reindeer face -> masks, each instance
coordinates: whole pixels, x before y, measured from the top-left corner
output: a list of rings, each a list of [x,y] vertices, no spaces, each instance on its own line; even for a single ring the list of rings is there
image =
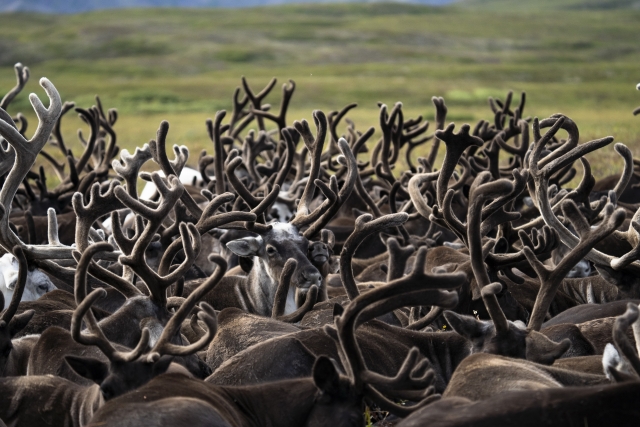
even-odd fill
[[[300,235],[297,228],[287,223],[274,223],[270,231],[256,237],[247,237],[235,240],[227,243],[227,248],[237,255],[244,257],[254,257],[254,269],[263,270],[275,283],[279,278],[286,261],[292,258],[297,261],[297,267],[292,278],[292,283],[300,292],[306,292],[314,284],[319,285],[322,279],[319,270],[308,260],[309,240]]]
[[[29,269],[27,276],[27,280],[21,301],[35,301],[46,293],[56,289],[48,276],[38,269]],[[19,264],[16,258],[11,254],[5,254],[0,259],[1,278],[4,283],[0,283],[5,301],[10,301],[13,295],[13,292],[17,283],[19,274]]]

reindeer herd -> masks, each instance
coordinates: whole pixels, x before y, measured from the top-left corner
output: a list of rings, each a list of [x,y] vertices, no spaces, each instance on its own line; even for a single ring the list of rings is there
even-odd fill
[[[188,167],[189,150],[182,145],[167,153],[168,122],[161,122],[155,139],[131,152],[117,147],[117,110],[105,110],[99,99],[88,109],[74,108],[90,132],[77,131],[83,153],[75,153],[65,145],[60,122],[76,105],[63,100],[47,78],[39,80],[50,101],[47,108],[34,93],[29,96],[39,122],[33,134],[24,115],[11,116],[5,110],[29,81],[29,69],[16,63],[17,84],[0,100],[0,309],[0,426],[400,426],[619,426],[640,424],[640,165],[623,143],[613,145],[625,163],[622,173],[595,182],[586,154],[609,149],[613,136],[580,143],[577,124],[560,113],[541,120],[524,116],[525,93],[515,107],[510,92],[504,100],[490,99],[491,117],[473,126],[448,124],[445,100],[434,97],[435,133],[423,117],[405,118],[401,103],[380,106],[379,129],[359,129],[347,116],[355,103],[329,114],[313,111],[313,128],[306,120],[289,122],[286,115],[296,84],[285,83],[278,113],[263,101],[276,84],[275,79],[256,94],[245,79],[233,95],[233,110],[226,124],[224,110],[206,123],[214,154],[201,153],[195,170]],[[48,185],[44,166],[34,169],[37,160],[56,176],[57,186]],[[570,189],[578,170],[583,174],[577,186]]]

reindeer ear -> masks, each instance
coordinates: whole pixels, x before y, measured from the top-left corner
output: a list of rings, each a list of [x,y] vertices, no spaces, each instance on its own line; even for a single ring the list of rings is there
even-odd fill
[[[331,230],[327,229],[322,229],[321,232],[321,241],[327,245],[330,250],[333,250],[333,248],[335,244],[335,236],[333,232]]]
[[[239,256],[243,257],[256,256],[260,250],[263,242],[261,237],[246,237],[245,238],[237,239],[229,242],[225,245],[230,251]]]
[[[94,382],[97,384],[101,384],[108,375],[108,365],[104,362],[94,358],[71,355],[66,355],[65,359],[67,363],[77,374]]]
[[[152,371],[154,377],[159,375],[165,373],[169,367],[173,359],[173,356],[165,355],[164,355],[154,362],[153,366]]]
[[[565,339],[558,343],[553,341],[547,337],[545,335],[535,331],[531,331],[526,338],[526,359],[530,361],[542,364],[549,365],[553,364],[554,361],[559,358],[570,348],[571,344],[570,339]]]
[[[3,272],[5,276],[5,285],[8,290],[13,291],[15,290],[16,285],[18,282],[18,271],[17,271],[12,270],[7,272]]]
[[[339,389],[339,373],[333,361],[329,358],[325,356],[319,356],[316,360],[313,367],[313,379],[315,384],[318,389],[325,393],[331,394],[337,392]]]
[[[24,329],[35,314],[35,310],[28,310],[18,315],[14,315],[14,316],[9,323],[9,332],[11,337],[15,336],[18,333]]]
[[[443,313],[446,320],[455,332],[464,337],[470,340],[473,340],[485,335],[487,328],[487,322],[485,322],[478,320],[472,316],[465,315],[461,315],[455,312],[447,310]]]

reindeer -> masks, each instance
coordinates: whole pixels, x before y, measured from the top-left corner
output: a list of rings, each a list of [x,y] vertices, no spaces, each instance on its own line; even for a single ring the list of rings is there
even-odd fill
[[[123,418],[123,408],[139,415],[148,422],[150,411],[169,404],[172,413],[156,418],[155,425],[191,417],[208,414],[215,425],[242,424],[253,418],[260,424],[317,426],[329,422],[347,426],[361,424],[362,399],[366,395],[385,409],[404,415],[436,399],[432,387],[427,387],[434,375],[425,369],[427,365],[420,357],[417,349],[411,349],[396,377],[387,377],[368,370],[364,364],[354,333],[357,326],[397,306],[403,306],[409,302],[451,305],[457,298],[455,294],[440,289],[458,286],[459,275],[434,276],[431,285],[425,290],[419,278],[424,277],[422,273],[383,288],[377,289],[354,299],[336,321],[335,330],[328,330],[340,347],[343,355],[347,376],[342,376],[329,358],[321,356],[314,362],[312,378],[279,381],[258,385],[239,387],[223,387],[194,381],[183,376],[167,375],[158,377],[136,391],[109,402],[97,412],[91,422],[109,425],[131,422]],[[409,407],[400,406],[385,396],[408,397],[420,403]],[[288,401],[294,409],[284,416],[282,411],[274,410],[280,401]]]
[[[397,425],[404,427],[421,426],[427,421],[432,425],[446,427],[465,426],[471,424],[479,426],[490,426],[498,422],[506,426],[533,426],[543,422],[552,425],[559,425],[578,420],[591,426],[606,426],[614,423],[623,425],[638,418],[640,414],[634,397],[640,389],[639,375],[640,371],[640,360],[626,336],[625,332],[632,324],[636,342],[640,342],[638,322],[638,307],[630,303],[626,312],[617,318],[612,333],[615,347],[610,345],[607,354],[601,360],[601,367],[610,379],[614,380],[617,384],[576,387],[545,387],[535,390],[514,390],[521,387],[511,381],[507,381],[507,391],[489,398],[475,402],[463,397],[446,397],[435,403],[413,413]],[[629,362],[622,363],[620,353],[624,355]],[[521,378],[524,369],[514,375]],[[527,367],[530,375],[536,372]],[[557,376],[556,372],[550,371],[553,377]],[[528,386],[536,386],[535,381]]]
[[[107,360],[105,361],[92,357],[65,354],[65,361],[76,373],[96,383],[92,386],[76,384],[59,376],[39,375],[0,379],[0,388],[3,396],[11,396],[8,401],[1,403],[0,418],[6,422],[29,426],[41,424],[79,426],[87,425],[94,412],[105,402],[147,382],[152,378],[167,371],[173,356],[185,357],[196,352],[208,344],[215,334],[216,328],[215,311],[206,304],[201,305],[197,316],[206,326],[205,333],[198,341],[186,346],[171,344],[182,322],[195,306],[203,292],[195,292],[184,301],[157,339],[153,337],[149,328],[143,328],[140,340],[133,350],[118,350],[106,337],[90,308],[97,299],[106,295],[105,289],[96,289],[82,299],[73,315],[71,333],[73,340],[85,346],[96,346]],[[80,261],[76,275],[78,289],[87,290],[87,274],[90,262],[100,249],[97,244],[87,250]],[[215,258],[215,262],[220,262],[220,270],[210,278],[210,282],[215,283],[220,280],[226,267],[223,259]],[[86,319],[88,334],[81,332],[82,319]],[[148,348],[153,339],[152,349]]]

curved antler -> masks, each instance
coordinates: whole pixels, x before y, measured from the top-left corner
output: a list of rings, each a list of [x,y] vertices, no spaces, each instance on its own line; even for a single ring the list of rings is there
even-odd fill
[[[189,296],[171,318],[167,324],[158,340],[150,352],[150,357],[155,357],[154,354],[164,355],[185,356],[193,354],[208,345],[215,335],[217,330],[217,322],[215,312],[209,304],[205,303],[201,303],[198,318],[204,322],[207,326],[207,331],[198,341],[187,346],[176,345],[171,343],[179,332],[181,324],[187,317],[196,305],[199,300],[216,286],[222,278],[226,272],[227,264],[224,258],[214,255],[210,255],[208,260],[218,265],[214,273],[193,292]]]
[[[62,110],[62,104],[59,93],[53,84],[47,78],[42,78],[39,83],[45,90],[50,100],[50,106],[46,109],[36,94],[31,94],[29,98],[39,120],[39,125],[33,137],[29,140],[22,136],[12,121],[7,122],[4,117],[0,118],[0,134],[12,147],[15,154],[15,160],[13,166],[6,177],[0,193],[0,202],[5,214],[0,216],[0,245],[10,252],[15,245],[23,247],[28,257],[39,258],[62,258],[67,259],[71,258],[71,248],[65,247],[52,247],[43,249],[36,246],[25,245],[9,226],[9,214],[15,194],[34,163],[38,154],[47,142]]]

